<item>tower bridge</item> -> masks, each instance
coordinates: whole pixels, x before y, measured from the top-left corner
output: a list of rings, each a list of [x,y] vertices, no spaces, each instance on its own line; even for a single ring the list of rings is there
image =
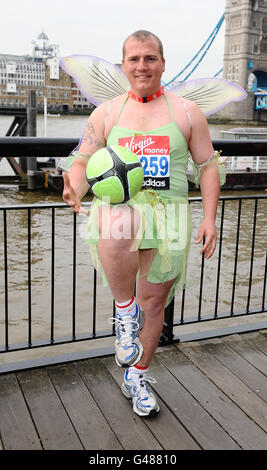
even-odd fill
[[[237,83],[247,91],[248,95],[246,99],[242,101],[229,104],[219,112],[212,116],[216,118],[224,118],[232,120],[259,121],[267,121],[267,0],[226,0],[225,5],[225,11],[207,39],[199,50],[181,71],[167,83],[164,84],[166,88],[189,79],[207,53],[212,54],[212,44],[216,37],[224,21],[225,21],[225,35],[223,68],[218,72],[213,74],[216,76],[223,72],[223,78]]]
[[[224,109],[217,113],[217,116],[234,120],[244,120],[267,121],[267,0],[226,0],[225,17],[225,33],[223,77],[229,80],[235,81],[247,91],[248,95],[245,100],[227,105]]]

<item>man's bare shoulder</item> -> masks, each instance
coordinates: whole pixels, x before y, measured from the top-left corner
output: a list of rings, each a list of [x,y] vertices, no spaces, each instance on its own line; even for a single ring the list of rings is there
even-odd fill
[[[116,109],[120,107],[126,98],[127,94],[123,94],[121,95],[115,96],[115,97],[102,103],[96,107],[90,116],[94,119],[98,119],[98,118],[102,119],[105,115],[113,109],[115,108]]]
[[[87,127],[94,130],[94,131],[99,137],[103,141],[105,141],[109,132],[113,125],[116,117],[121,107],[127,96],[127,94],[123,94],[115,97],[112,99],[104,102],[97,106],[91,114],[88,119]]]

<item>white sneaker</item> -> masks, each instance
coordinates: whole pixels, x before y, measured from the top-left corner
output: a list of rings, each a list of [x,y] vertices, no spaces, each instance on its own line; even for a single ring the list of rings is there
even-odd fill
[[[122,315],[117,312],[116,314],[116,318],[109,319],[116,325],[116,335],[117,337],[115,343],[115,357],[117,365],[122,366],[132,366],[138,363],[142,356],[143,352],[143,348],[141,343],[138,337],[138,334],[143,325],[144,318],[144,314],[142,310],[136,304],[136,310],[135,315],[126,314]]]
[[[155,415],[159,412],[160,408],[157,402],[155,395],[149,391],[147,383],[156,383],[155,379],[144,374],[135,373],[133,372],[129,373],[129,369],[126,369],[124,376],[124,380],[121,387],[123,395],[128,398],[132,399],[133,407],[133,411],[140,416],[151,416]]]

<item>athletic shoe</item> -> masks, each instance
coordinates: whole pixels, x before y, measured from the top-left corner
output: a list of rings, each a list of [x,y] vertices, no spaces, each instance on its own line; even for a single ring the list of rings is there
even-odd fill
[[[124,366],[128,367],[137,364],[140,360],[142,356],[143,352],[143,348],[141,343],[138,337],[138,333],[143,326],[144,316],[144,312],[136,304],[136,312],[134,316],[127,314],[122,315],[117,312],[116,314],[116,318],[109,319],[116,325],[115,331],[117,337],[115,343],[115,356],[116,362],[119,367]]]
[[[155,379],[144,374],[134,373],[129,374],[129,369],[126,369],[124,376],[124,380],[121,388],[123,393],[125,397],[132,399],[133,411],[140,416],[154,416],[159,412],[160,408],[157,402],[155,395],[151,392],[149,390],[147,383],[156,383]]]

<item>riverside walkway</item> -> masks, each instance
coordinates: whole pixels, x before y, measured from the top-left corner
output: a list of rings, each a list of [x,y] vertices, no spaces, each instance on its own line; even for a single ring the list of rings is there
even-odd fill
[[[233,450],[267,450],[267,330],[257,331],[198,341],[177,343],[159,348],[148,373],[158,381],[152,386],[159,399],[161,410],[157,417],[141,418],[133,413],[131,403],[119,392],[123,371],[115,364],[114,357],[95,358],[4,374],[0,375],[0,447],[4,450],[126,450]]]
[[[112,313],[112,302],[108,308],[104,305],[108,301],[99,284],[95,270],[88,268],[81,242],[80,227],[74,212],[69,219],[64,203],[2,205],[3,222],[0,226],[2,279],[0,367],[0,447],[3,451],[14,450],[47,450],[42,455],[49,455],[49,450],[103,450],[113,452],[128,451],[207,450],[267,450],[267,349],[266,296],[267,266],[266,237],[266,194],[257,193],[243,196],[227,195],[220,198],[218,214],[218,251],[210,264],[194,256],[194,247],[192,243],[191,279],[195,279],[193,293],[181,292],[178,299],[165,309],[164,326],[160,345],[149,369],[149,374],[158,381],[151,385],[159,399],[161,411],[156,418],[141,418],[134,414],[131,403],[120,392],[123,372],[115,363],[112,350],[105,347],[105,341],[114,338],[114,328],[106,331],[106,317]],[[0,143],[2,156],[62,156],[62,140],[28,142],[23,140],[25,147],[9,140]],[[266,141],[218,141],[213,144],[227,156],[266,156]],[[56,346],[64,348],[64,358],[41,356],[35,363],[21,364],[25,352]],[[81,353],[67,354],[67,345],[85,344],[88,340],[92,346]],[[189,199],[196,223],[201,198],[193,197]],[[75,147],[70,139],[65,144],[64,156]],[[101,344],[101,351],[93,355],[95,344]],[[9,363],[9,357],[14,360],[13,352],[21,363]]]

